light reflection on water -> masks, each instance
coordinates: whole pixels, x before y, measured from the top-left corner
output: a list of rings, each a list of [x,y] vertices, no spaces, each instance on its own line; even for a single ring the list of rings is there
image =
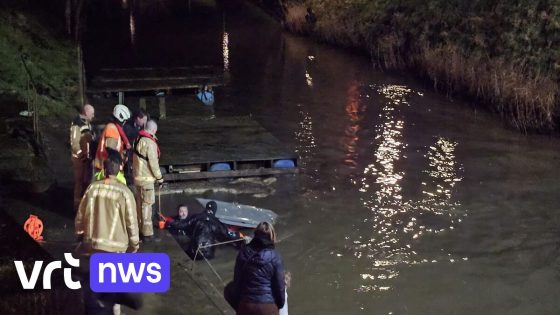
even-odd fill
[[[357,157],[356,149],[358,140],[359,140],[358,133],[360,129],[360,117],[359,115],[361,111],[359,99],[360,95],[359,82],[355,80],[352,80],[347,91],[347,98],[345,110],[350,122],[345,131],[345,135],[344,144],[346,151],[344,163],[351,168],[355,168],[357,165],[356,161]]]
[[[223,56],[224,72],[228,72],[229,70],[229,36],[228,32],[223,32],[222,48]]]
[[[297,143],[295,150],[299,157],[300,167],[309,171],[314,171],[314,169],[309,165],[309,161],[312,161],[315,150],[317,146],[317,142],[314,135],[314,129],[313,120],[309,112],[305,109],[303,104],[298,104],[300,120],[298,124],[297,130],[295,131],[295,135]]]
[[[313,77],[311,76],[309,67],[311,62],[313,62],[315,58],[315,57],[311,55],[307,57],[307,59],[305,69],[305,77],[307,86],[311,88],[313,87]]]
[[[306,70],[305,74],[306,82],[309,87],[313,87],[313,79],[308,71]]]
[[[423,258],[414,250],[414,245],[422,235],[430,233],[436,234],[453,228],[453,224],[460,222],[457,202],[452,202],[453,187],[462,179],[457,175],[461,168],[455,160],[454,152],[458,143],[440,137],[426,152],[427,168],[421,172],[429,178],[422,184],[422,200],[403,200],[403,189],[401,183],[406,174],[399,166],[406,158],[403,152],[407,147],[404,136],[405,122],[400,110],[404,106],[409,106],[408,97],[413,91],[405,86],[387,85],[380,88],[376,91],[386,99],[380,112],[381,122],[375,128],[376,136],[372,143],[374,160],[365,167],[361,179],[351,180],[362,194],[361,202],[365,209],[371,212],[363,221],[364,225],[356,225],[358,234],[351,240],[352,244],[347,246],[357,259],[368,259],[372,264],[359,272],[362,283],[354,290],[358,292],[383,291],[392,289],[392,280],[399,276],[397,265],[412,265],[437,260]],[[456,260],[450,257],[451,263]]]
[[[457,143],[444,138],[438,138],[435,144],[431,146],[425,156],[429,162],[429,169],[422,171],[428,175],[431,182],[422,182],[423,187],[422,192],[423,198],[420,204],[421,210],[440,215],[446,215],[460,205],[451,202],[453,189],[461,179],[457,174],[457,169],[462,170],[455,160],[455,151]]]

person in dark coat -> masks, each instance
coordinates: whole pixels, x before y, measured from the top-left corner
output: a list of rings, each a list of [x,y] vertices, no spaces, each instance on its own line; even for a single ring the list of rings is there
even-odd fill
[[[283,307],[285,302],[285,290],[284,269],[281,257],[274,247],[276,236],[273,226],[267,222],[261,222],[256,229],[252,241],[239,252],[236,261],[233,281],[227,285],[224,291],[225,298],[236,311],[236,315],[279,315],[279,309]]]
[[[131,144],[135,143],[135,142],[139,135],[139,132],[145,128],[148,118],[146,114],[142,109],[138,109],[133,116],[133,119],[128,120],[123,126],[123,130]],[[133,185],[132,164],[133,150],[127,150],[127,160],[125,166],[125,177],[129,185]]]
[[[215,216],[217,209],[217,204],[213,201],[209,201],[204,212],[194,215],[190,218],[188,220],[185,227],[187,236],[190,238],[190,243],[186,253],[193,259],[203,259],[202,254],[205,258],[209,259],[213,258],[215,254],[215,247],[206,247],[199,249],[199,247],[213,244],[231,239],[227,226],[218,220]],[[195,253],[199,250],[198,254]]]

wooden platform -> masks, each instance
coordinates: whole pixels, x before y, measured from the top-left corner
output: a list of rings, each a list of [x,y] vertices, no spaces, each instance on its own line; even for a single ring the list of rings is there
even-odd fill
[[[149,67],[141,68],[111,68],[101,69],[91,80],[88,85],[87,93],[120,92],[149,91],[175,89],[198,88],[202,83],[206,82],[214,86],[224,85],[224,77],[223,68],[219,66],[201,65],[199,66],[164,68],[153,68]]]
[[[158,136],[162,153],[160,164],[168,172],[164,176],[165,180],[170,181],[227,177],[239,177],[281,174],[298,172],[297,165],[297,154],[283,146],[278,140],[255,121],[248,117],[242,117],[226,117],[210,119],[200,117],[184,118],[170,118],[159,121]],[[285,169],[272,167],[276,160],[293,160],[296,168]],[[230,165],[231,171],[209,171],[214,163],[226,163]]]

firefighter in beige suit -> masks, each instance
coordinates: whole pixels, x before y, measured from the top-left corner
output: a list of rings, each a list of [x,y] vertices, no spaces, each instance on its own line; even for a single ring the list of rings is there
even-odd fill
[[[136,252],[139,247],[139,229],[134,196],[128,187],[117,180],[116,176],[120,169],[119,157],[105,160],[104,165],[106,178],[92,183],[87,189],[79,207],[75,220],[76,233],[81,241],[78,252],[87,255],[97,252]]]
[[[160,150],[155,135],[157,131],[157,125],[155,121],[151,120],[146,123],[146,129],[139,132],[139,135],[134,144],[133,168],[134,184],[136,188],[136,197],[139,225],[143,241],[151,241],[153,238],[152,207],[155,202],[155,198],[154,183],[161,185],[164,181],[159,166]]]
[[[92,162],[94,153],[92,148],[93,136],[91,122],[94,117],[94,106],[87,104],[82,107],[79,115],[73,119],[70,129],[70,135],[71,155],[74,177],[74,211],[77,211],[79,204],[86,189],[91,182],[93,169]]]
[[[77,253],[81,255],[82,267],[87,279],[89,271],[89,258],[92,253],[136,253],[139,248],[139,234],[138,221],[134,196],[128,187],[116,178],[121,166],[121,161],[119,153],[115,152],[103,161],[103,166],[105,178],[89,185],[81,202],[75,220],[76,233],[80,242]],[[107,314],[111,312],[115,315],[121,315],[121,309],[118,301],[126,301],[123,297],[114,296],[113,300],[104,300],[103,297],[91,291],[88,284],[84,288],[84,298],[86,310],[86,314]],[[135,296],[136,301],[141,304],[141,297]],[[122,302],[130,306],[128,302]]]

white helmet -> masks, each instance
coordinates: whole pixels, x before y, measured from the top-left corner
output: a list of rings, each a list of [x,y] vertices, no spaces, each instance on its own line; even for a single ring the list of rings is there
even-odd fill
[[[130,119],[131,115],[129,110],[125,105],[119,104],[115,106],[113,110],[113,116],[122,123],[127,120]]]

